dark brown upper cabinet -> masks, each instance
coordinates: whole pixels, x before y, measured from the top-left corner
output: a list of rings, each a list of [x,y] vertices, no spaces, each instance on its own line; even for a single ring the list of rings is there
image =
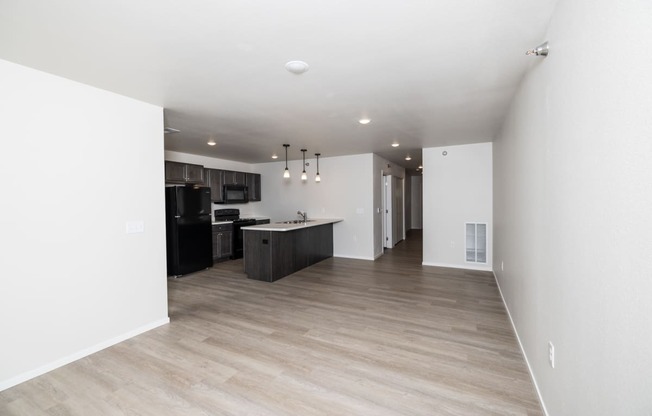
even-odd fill
[[[211,190],[211,198],[213,202],[220,203],[224,202],[223,196],[224,174],[223,176],[224,171],[216,169],[205,169],[206,181],[207,186],[209,186]]]
[[[261,200],[261,175],[256,173],[246,173],[246,184],[248,188],[248,193],[249,201],[256,202]]]
[[[221,172],[223,172],[224,178],[224,185],[246,185],[246,172],[229,171],[225,170]]]
[[[165,161],[165,183],[190,184],[204,184],[204,170],[203,166],[169,161]]]

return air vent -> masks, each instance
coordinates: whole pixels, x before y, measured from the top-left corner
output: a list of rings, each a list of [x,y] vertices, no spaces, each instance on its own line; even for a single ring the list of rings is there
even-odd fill
[[[465,223],[466,231],[466,246],[465,250],[466,256],[466,262],[477,263],[487,263],[487,223]]]

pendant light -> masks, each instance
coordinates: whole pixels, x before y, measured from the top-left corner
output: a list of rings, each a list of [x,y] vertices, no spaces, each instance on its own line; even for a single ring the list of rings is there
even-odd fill
[[[321,180],[319,172],[319,156],[322,154],[318,153],[315,153],[316,159],[316,167],[317,171],[316,173],[315,182],[321,182]]]
[[[283,176],[285,178],[290,178],[290,173],[288,167],[288,147],[291,145],[287,144],[283,144],[283,145],[285,149],[285,159],[286,165],[285,170]]]
[[[305,168],[306,164],[305,163],[305,152],[308,150],[306,149],[301,149],[303,162],[303,170],[301,175],[301,179],[302,181],[306,181],[307,179],[307,174]]]

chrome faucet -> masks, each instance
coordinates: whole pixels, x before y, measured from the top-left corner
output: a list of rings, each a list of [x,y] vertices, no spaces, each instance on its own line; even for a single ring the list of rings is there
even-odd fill
[[[305,212],[301,212],[300,210],[296,212],[298,213],[297,214],[301,216],[302,216],[304,224],[306,221],[307,223],[307,211]]]

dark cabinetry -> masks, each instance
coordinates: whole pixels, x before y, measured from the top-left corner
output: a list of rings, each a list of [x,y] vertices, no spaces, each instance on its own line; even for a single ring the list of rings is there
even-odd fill
[[[248,188],[248,195],[250,201],[261,201],[261,175],[254,173],[246,173],[246,184]]]
[[[213,262],[215,262],[229,259],[232,254],[233,230],[232,224],[219,224],[217,225],[213,225],[212,230]]]
[[[333,227],[331,223],[317,226],[302,228],[285,232],[249,230],[244,231],[245,271],[249,278],[264,281],[272,282],[332,256],[333,252]]]
[[[248,188],[248,197],[250,202],[261,201],[261,174],[222,170],[218,169],[207,169],[204,169],[204,183],[211,188],[211,198],[214,203],[224,203],[224,185],[246,185]]]
[[[204,184],[204,170],[203,166],[169,161],[165,161],[165,183],[190,184]]]
[[[246,185],[246,177],[247,173],[244,172],[230,171],[223,170],[223,181],[225,185]]]
[[[220,203],[224,201],[223,196],[223,192],[224,178],[222,170],[212,169],[205,169],[206,185],[210,187],[211,191],[211,198],[213,202]]]

